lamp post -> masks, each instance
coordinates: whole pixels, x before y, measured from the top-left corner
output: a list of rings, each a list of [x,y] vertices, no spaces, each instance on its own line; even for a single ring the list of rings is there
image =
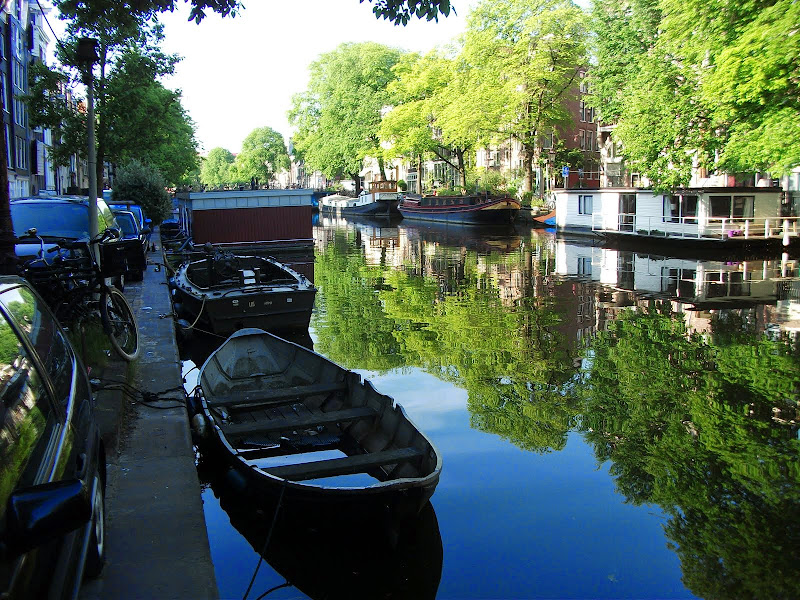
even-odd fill
[[[89,212],[89,229],[90,239],[94,239],[98,234],[97,191],[97,166],[95,136],[94,109],[93,78],[93,66],[99,59],[97,52],[98,40],[91,38],[82,38],[78,40],[77,53],[77,59],[82,75],[82,80],[87,89],[88,150],[89,192],[88,204]],[[99,262],[99,248],[93,246],[96,258]]]

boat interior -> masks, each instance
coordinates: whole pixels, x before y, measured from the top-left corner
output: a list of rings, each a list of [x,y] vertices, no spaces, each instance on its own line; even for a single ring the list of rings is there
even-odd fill
[[[264,257],[252,256],[239,256],[226,253],[219,253],[191,263],[187,265],[186,277],[192,284],[201,289],[227,288],[233,286],[294,284],[298,282],[297,278],[280,265]]]
[[[203,368],[200,383],[209,410],[235,455],[272,476],[293,481],[321,480],[315,483],[329,487],[363,487],[397,479],[426,477],[437,468],[437,455],[430,443],[407,418],[391,397],[380,394],[368,381],[297,345],[263,334],[232,338],[211,356]]]

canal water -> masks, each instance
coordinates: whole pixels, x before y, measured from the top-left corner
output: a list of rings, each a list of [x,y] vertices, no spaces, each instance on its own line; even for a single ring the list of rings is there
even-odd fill
[[[271,509],[235,507],[230,490],[200,469],[212,556],[222,598],[247,598],[393,598],[488,599],[573,598],[787,598],[800,596],[800,283],[797,257],[782,255],[758,260],[678,258],[604,248],[585,239],[565,240],[538,229],[494,231],[323,220],[315,228],[314,280],[319,289],[309,334],[295,340],[371,380],[378,390],[392,396],[436,445],[444,460],[441,480],[428,509],[398,537],[344,523],[336,537],[296,525],[296,533],[273,541],[264,561],[259,560],[274,513]],[[209,351],[195,340],[186,355],[199,363]]]

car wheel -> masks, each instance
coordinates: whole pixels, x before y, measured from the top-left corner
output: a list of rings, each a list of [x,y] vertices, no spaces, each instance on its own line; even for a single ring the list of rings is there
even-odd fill
[[[89,543],[84,571],[84,575],[88,577],[97,577],[102,571],[106,561],[105,546],[105,484],[99,474],[95,474],[95,483],[97,487],[92,514],[92,520]]]

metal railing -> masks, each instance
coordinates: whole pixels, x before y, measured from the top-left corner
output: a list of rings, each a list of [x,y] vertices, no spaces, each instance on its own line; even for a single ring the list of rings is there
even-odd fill
[[[697,239],[720,240],[731,238],[758,239],[782,239],[784,244],[788,245],[790,239],[800,236],[800,217],[773,217],[764,219],[744,218],[726,218],[710,217],[702,219],[695,217],[643,217],[633,213],[618,213],[614,227],[607,226],[609,218],[604,219],[604,215],[593,213],[592,218],[592,230],[598,232],[609,231],[633,235],[645,235],[653,237],[671,237]]]

